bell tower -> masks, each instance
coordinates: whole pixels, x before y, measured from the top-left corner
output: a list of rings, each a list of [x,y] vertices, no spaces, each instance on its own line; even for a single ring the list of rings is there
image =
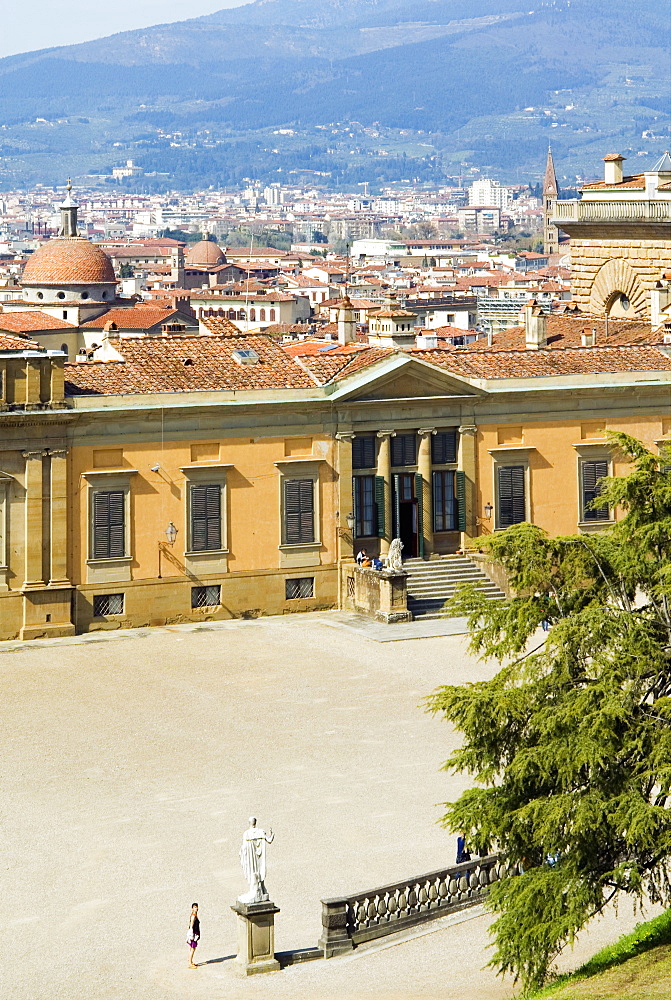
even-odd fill
[[[61,221],[60,227],[58,235],[61,237],[78,237],[77,224],[77,211],[79,206],[73,201],[71,193],[72,189],[71,179],[68,177],[67,186],[67,194],[64,202],[60,205]]]
[[[548,153],[542,193],[543,205],[543,234],[544,254],[549,255],[558,253],[559,237],[558,229],[551,221],[554,214],[555,206],[559,194],[559,190],[552,156],[551,147],[548,147]]]

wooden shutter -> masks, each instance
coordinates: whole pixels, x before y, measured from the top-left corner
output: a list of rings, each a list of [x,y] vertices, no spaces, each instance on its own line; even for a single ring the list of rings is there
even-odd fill
[[[284,486],[285,514],[285,541],[288,545],[314,542],[314,481],[310,479],[303,479],[299,480],[285,480]]]
[[[404,467],[416,465],[416,447],[417,443],[415,434],[400,434],[391,438],[391,465],[395,467]]]
[[[423,558],[425,549],[424,540],[423,507],[424,509],[424,480],[421,473],[415,473],[415,492],[417,500],[417,517],[418,549],[419,557]]]
[[[356,436],[352,443],[352,463],[354,469],[371,469],[375,467],[375,437],[371,435]]]
[[[581,462],[583,499],[583,520],[588,521],[594,521],[609,520],[609,508],[606,506],[595,509],[591,509],[588,505],[600,495],[601,491],[597,484],[598,480],[608,475],[608,460],[598,460]]]
[[[190,490],[191,534],[191,547],[193,551],[212,550],[221,549],[221,486],[216,483],[206,485],[191,485]]]
[[[504,528],[525,521],[526,517],[525,486],[525,466],[500,466],[497,471],[498,481],[498,526]]]
[[[377,537],[384,538],[386,530],[385,513],[385,478],[380,476],[375,476],[375,481],[374,490],[376,511],[377,533]]]
[[[456,483],[456,494],[458,518],[458,529],[461,533],[466,531],[466,476],[464,471],[458,470],[455,475]]]
[[[432,453],[432,463],[435,465],[456,463],[457,438],[456,431],[450,431],[448,432],[441,432],[433,436],[431,441]]]
[[[115,491],[95,491],[93,499],[93,558],[120,558],[125,556],[125,493],[122,489]]]

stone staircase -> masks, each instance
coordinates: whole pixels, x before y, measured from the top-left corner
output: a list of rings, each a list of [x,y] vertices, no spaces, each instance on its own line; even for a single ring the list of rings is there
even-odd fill
[[[414,618],[424,620],[444,618],[443,606],[447,600],[453,596],[460,585],[465,583],[474,584],[478,590],[492,600],[505,600],[505,595],[469,557],[452,555],[429,560],[414,558],[404,560],[404,569],[408,573],[407,586],[408,599],[407,605]]]

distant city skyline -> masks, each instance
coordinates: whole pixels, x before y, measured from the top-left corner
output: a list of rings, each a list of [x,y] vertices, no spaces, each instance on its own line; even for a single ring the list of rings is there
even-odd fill
[[[32,4],[13,4],[3,11],[3,31],[0,36],[0,58],[24,52],[88,41],[123,31],[194,18],[226,8],[241,6],[252,0],[192,0],[188,5],[182,0],[118,0],[111,6],[94,4],[89,0],[70,0],[64,5],[54,5],[52,0],[36,0]]]

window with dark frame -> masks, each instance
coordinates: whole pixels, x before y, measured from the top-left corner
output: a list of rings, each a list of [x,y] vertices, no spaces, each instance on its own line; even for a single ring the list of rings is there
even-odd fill
[[[96,618],[120,614],[124,613],[124,593],[114,593],[116,594],[94,595],[93,600],[93,616]]]
[[[108,491],[95,491],[93,495],[93,558],[121,558],[126,555],[125,546],[125,490],[110,490]]]
[[[432,436],[431,442],[432,458],[432,464],[437,465],[457,463],[457,431],[452,431],[440,432]]]
[[[399,434],[391,438],[391,465],[394,467],[404,467],[416,465],[417,439],[417,435],[412,433],[410,434]]]
[[[284,483],[284,540],[286,544],[298,544],[311,543],[315,541],[314,520],[314,481],[310,479],[302,479],[290,480],[286,479]]]
[[[375,479],[373,475],[354,477],[354,495],[355,537],[360,538],[377,536],[377,508],[375,494]]]
[[[352,463],[353,469],[370,469],[375,467],[376,463],[376,439],[374,435],[363,435],[354,437],[352,444]]]
[[[513,466],[499,466],[497,470],[497,495],[498,506],[497,527],[504,528],[526,521],[525,472],[525,466],[521,465]]]
[[[458,530],[457,515],[457,504],[455,492],[455,471],[433,471],[433,510],[434,526],[433,530],[437,532]]]
[[[610,519],[610,512],[607,505],[593,509],[588,505],[601,495],[601,487],[598,481],[608,475],[608,460],[602,460],[581,461],[582,497],[582,521],[606,521]]]
[[[190,525],[191,529],[190,544],[192,551],[220,550],[222,545],[221,490],[221,484],[190,485]]]
[[[200,586],[191,588],[191,606],[193,610],[208,607],[216,607],[221,605],[221,589],[220,585],[208,585],[206,586]]]
[[[285,583],[285,596],[286,600],[292,600],[310,598],[314,597],[314,577],[286,579]]]

